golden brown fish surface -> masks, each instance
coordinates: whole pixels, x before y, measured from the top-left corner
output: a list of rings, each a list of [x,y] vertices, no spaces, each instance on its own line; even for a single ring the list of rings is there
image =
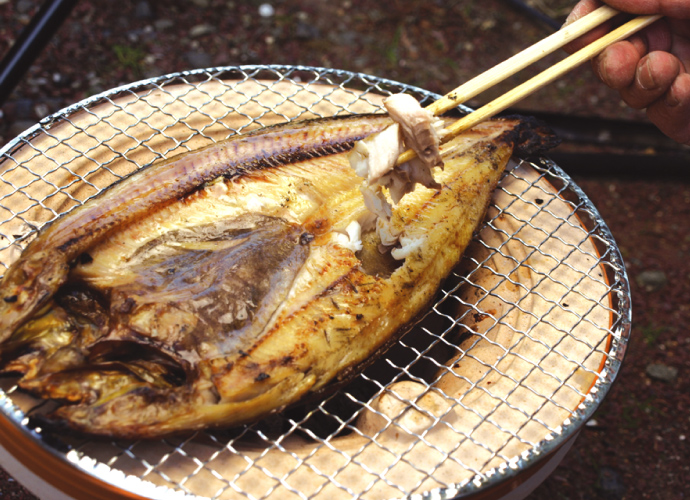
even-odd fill
[[[392,122],[383,114],[297,122],[260,130],[145,168],[43,229],[6,273],[0,286],[0,358],[5,372],[21,372],[20,388],[63,403],[49,418],[88,433],[127,438],[153,437],[179,431],[245,423],[278,410],[350,374],[420,316],[466,247],[517,144],[528,137],[520,120],[497,120],[483,124],[453,140],[450,154],[444,155],[445,169],[436,175],[441,189],[418,188],[395,206],[391,224],[402,232],[409,246],[403,261],[381,253],[374,231],[363,234],[364,249],[356,252],[348,247],[346,227],[367,215],[359,188],[361,183],[348,164],[347,154],[353,143],[388,126]]]

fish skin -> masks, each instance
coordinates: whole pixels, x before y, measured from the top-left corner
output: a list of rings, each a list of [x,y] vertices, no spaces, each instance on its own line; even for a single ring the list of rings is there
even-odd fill
[[[459,259],[481,219],[517,141],[523,141],[520,120],[500,120],[483,124],[452,141],[438,190],[419,189],[407,195],[395,209],[391,224],[423,243],[402,262],[379,274],[370,273],[355,253],[334,243],[334,234],[365,214],[357,179],[347,163],[346,152],[354,142],[391,124],[386,116],[363,116],[272,127],[149,167],[119,183],[44,229],[7,273],[0,287],[2,345],[0,355],[6,370],[24,374],[18,385],[42,397],[69,402],[49,416],[53,421],[86,433],[123,438],[152,438],[176,432],[251,422],[348,378],[407,329],[433,299],[440,284]],[[198,279],[212,281],[197,284],[197,266],[210,270]],[[206,310],[225,300],[220,316]],[[261,283],[252,285],[250,276],[258,276]],[[165,288],[177,278],[181,284]]]

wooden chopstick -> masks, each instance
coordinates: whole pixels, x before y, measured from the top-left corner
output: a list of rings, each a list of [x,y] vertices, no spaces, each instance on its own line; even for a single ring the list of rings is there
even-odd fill
[[[430,111],[437,116],[463,103],[481,93],[569,43],[621,12],[605,5],[566,26],[538,42],[465,83],[426,107]]]
[[[660,15],[639,16],[607,34],[522,84],[516,87],[482,107],[451,124],[442,132],[445,141],[504,110],[552,82],[561,76],[602,52],[606,47],[631,35],[658,20]],[[462,102],[457,99],[452,99],[455,90],[427,107],[435,113],[450,109]],[[411,150],[407,150],[399,156],[397,164],[401,164],[412,159],[417,155]],[[583,33],[576,35],[567,35],[556,42],[562,46],[578,37]],[[539,60],[536,50],[533,54],[529,48],[517,55],[520,56],[528,51],[528,59]],[[468,87],[476,80],[483,79],[485,74],[494,72],[493,68],[459,88]],[[597,16],[597,24],[589,25],[590,29],[606,20],[601,16]],[[496,77],[486,78],[494,84],[501,80]],[[510,66],[520,67],[522,63],[516,64],[514,60]],[[580,20],[581,21],[599,11],[596,11]],[[462,91],[474,95],[471,91]]]

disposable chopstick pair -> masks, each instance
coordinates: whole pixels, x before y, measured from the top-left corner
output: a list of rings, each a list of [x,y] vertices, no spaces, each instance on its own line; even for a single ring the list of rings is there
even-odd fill
[[[470,99],[579,37],[620,12],[608,6],[603,6],[596,10],[476,77],[447,94],[427,107],[434,115],[439,115]],[[635,33],[659,19],[660,15],[636,17],[522,84],[516,87],[482,107],[458,120],[445,129],[444,136],[446,140],[497,114],[540,89],[603,51],[606,47]],[[396,163],[401,164],[414,158],[415,152],[408,150],[401,154]]]

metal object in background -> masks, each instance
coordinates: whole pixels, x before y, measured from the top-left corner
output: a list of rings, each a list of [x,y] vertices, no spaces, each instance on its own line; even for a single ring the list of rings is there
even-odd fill
[[[47,0],[33,17],[31,21],[22,31],[18,38],[0,63],[0,107],[4,103],[31,65],[72,10],[79,0]]]
[[[152,441],[112,441],[64,434],[37,427],[32,417],[50,406],[19,391],[13,378],[0,379],[0,457],[5,468],[37,494],[53,499],[239,499],[470,498],[518,500],[530,493],[561,460],[581,428],[603,400],[620,370],[630,331],[630,297],[625,268],[614,240],[596,209],[572,180],[552,161],[542,158],[528,162],[516,158],[498,187],[484,224],[455,272],[447,280],[427,316],[380,359],[346,387],[322,401],[297,406],[258,422],[228,430],[213,430]],[[258,127],[288,120],[382,110],[382,98],[392,93],[409,92],[425,104],[438,97],[421,89],[366,75],[320,68],[280,66],[247,66],[209,69],[164,76],[121,87],[86,100],[45,119],[0,150],[0,262],[6,269],[41,226],[98,193],[117,179],[155,161]]]
[[[537,9],[531,6],[527,3],[521,0],[506,0],[507,3],[519,10],[531,18],[541,23],[553,31],[557,31],[561,28],[562,24],[557,20]]]

